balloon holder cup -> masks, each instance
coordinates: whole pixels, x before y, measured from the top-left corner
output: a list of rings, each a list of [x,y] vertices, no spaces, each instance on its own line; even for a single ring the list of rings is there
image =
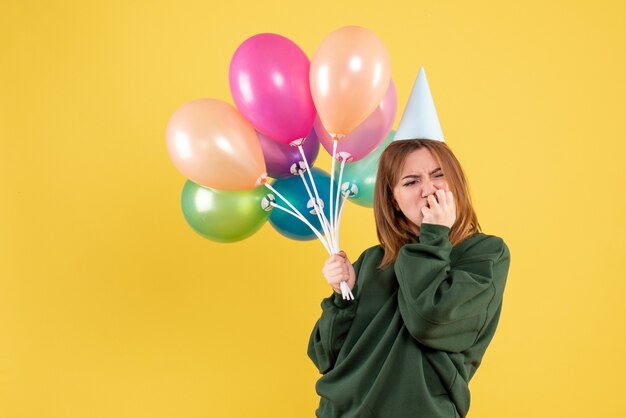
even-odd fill
[[[264,173],[260,175],[256,181],[256,186],[262,186],[266,184],[267,182],[267,173]]]
[[[319,199],[313,198],[308,201],[306,206],[310,213],[314,215],[321,213],[321,212],[324,208],[324,203],[322,199]]]
[[[304,161],[299,161],[299,162],[292,164],[290,168],[290,172],[295,176],[297,176],[307,171],[307,167]]]
[[[347,152],[343,151],[341,151],[337,153],[335,158],[336,158],[337,161],[342,162],[342,161],[349,162],[353,160],[353,158],[351,154]]]
[[[350,182],[344,182],[341,186],[341,192],[346,198],[350,198],[354,197],[358,194],[359,190],[357,184]]]
[[[269,194],[262,198],[261,205],[262,209],[266,211],[271,211],[273,207],[272,204],[276,202],[276,198],[273,194]]]
[[[289,141],[289,145],[293,146],[294,147],[302,146],[306,138],[304,136],[303,138],[299,138],[290,142]]]

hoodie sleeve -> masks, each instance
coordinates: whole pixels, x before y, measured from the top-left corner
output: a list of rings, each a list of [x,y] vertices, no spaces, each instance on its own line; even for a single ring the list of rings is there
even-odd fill
[[[440,350],[452,352],[461,352],[471,347],[479,338],[483,329],[492,321],[497,321],[510,262],[510,254],[507,246],[501,238],[489,235],[482,235],[474,239],[470,246],[452,264],[450,257],[452,246],[447,235],[451,229],[446,226],[431,224],[422,224],[418,243],[407,244],[401,248],[395,263],[395,271],[399,284],[398,302],[401,315],[410,334],[423,345]]]
[[[343,300],[341,294],[336,293],[334,290],[332,295],[322,300],[321,304],[322,312],[321,316],[315,325],[310,337],[307,354],[321,373],[324,374],[333,368],[338,354],[344,342],[353,320],[355,316],[358,299],[358,275],[365,253],[365,251],[353,265],[357,279],[352,291],[355,300]]]

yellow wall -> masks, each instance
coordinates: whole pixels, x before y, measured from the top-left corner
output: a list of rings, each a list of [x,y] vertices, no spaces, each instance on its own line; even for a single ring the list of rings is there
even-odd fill
[[[0,20],[0,416],[8,418],[159,417],[311,417],[318,401],[313,387],[318,375],[305,353],[309,332],[320,313],[319,302],[331,292],[320,272],[325,255],[320,243],[288,241],[267,225],[250,239],[236,244],[214,244],[195,234],[185,223],[178,204],[184,178],[171,164],[165,148],[165,128],[171,114],[183,103],[202,96],[231,101],[227,75],[231,55],[244,39],[259,32],[277,32],[297,42],[310,56],[326,33],[351,23],[376,31],[388,49],[402,110],[419,67],[425,66],[446,139],[467,170],[480,220],[486,232],[504,237],[512,252],[512,263],[500,327],[472,384],[471,418],[532,417],[626,417],[623,395],[626,279],[617,262],[625,256],[625,182],[626,15],[623,1],[412,2],[319,1],[307,2],[182,1],[16,2],[3,5]],[[342,221],[342,244],[352,259],[376,241],[372,211],[349,205]],[[327,168],[328,156],[319,165]]]

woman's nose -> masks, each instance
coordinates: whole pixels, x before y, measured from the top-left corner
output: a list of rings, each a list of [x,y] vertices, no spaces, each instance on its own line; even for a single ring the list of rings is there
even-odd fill
[[[429,181],[425,181],[423,184],[422,191],[422,197],[425,198],[435,193],[436,188],[434,187],[433,183]]]

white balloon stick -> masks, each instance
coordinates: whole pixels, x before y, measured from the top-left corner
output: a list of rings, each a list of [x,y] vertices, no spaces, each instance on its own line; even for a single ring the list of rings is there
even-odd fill
[[[333,138],[333,150],[331,168],[330,191],[330,221],[332,233],[333,242],[338,252],[339,250],[334,232],[334,222],[333,199],[334,195],[333,194],[334,172],[335,168],[335,160],[338,140],[335,135]]]
[[[320,233],[309,224],[310,227],[316,231],[316,234],[327,250],[331,255],[339,253],[338,245],[335,241],[334,234],[334,226],[332,223],[333,216],[332,207],[332,192],[335,154],[336,152],[337,136],[334,136],[333,168],[331,172],[331,190],[330,195],[331,209],[330,214],[331,222],[330,225],[323,210],[319,211],[323,221],[322,224],[328,227],[328,241],[326,245]],[[314,181],[311,170],[302,146],[300,143],[297,147],[301,155],[312,186],[314,191],[315,197],[314,202],[316,203],[321,200]],[[352,295],[352,299],[354,299],[346,282],[342,282],[341,287],[343,299],[349,299]],[[279,197],[289,204],[295,212],[299,214],[301,220],[306,221],[300,212],[279,193],[275,192]],[[271,187],[268,183],[264,183],[269,187],[267,188]],[[275,189],[270,188],[270,190],[275,191]],[[310,195],[310,190],[307,189]]]
[[[339,248],[338,230],[336,227],[337,220],[336,219],[337,211],[338,207],[333,208],[333,202],[334,198],[333,191],[334,182],[335,162],[337,151],[337,146],[340,135],[333,135],[333,150],[331,168],[330,191],[330,216],[332,241],[337,252],[339,252]],[[346,282],[341,282],[342,295],[343,299],[350,299],[350,297],[354,298]],[[342,169],[340,175],[340,182],[343,171],[343,160],[342,162]],[[340,189],[340,185],[339,183],[337,192],[339,193]]]
[[[346,200],[347,200],[345,195],[343,194],[342,193],[342,198],[341,205],[338,216],[338,220],[336,226],[337,243],[339,244],[339,227],[342,213]]]
[[[265,186],[282,199],[298,216],[299,218],[304,219],[306,219],[304,217],[297,208],[290,203],[292,202],[290,202],[268,182],[264,182]]]
[[[286,212],[298,219],[304,223],[311,228],[311,229],[316,235],[324,246],[328,253],[332,254],[324,238],[317,229],[310,224],[304,217],[299,216],[295,213],[279,205],[274,202],[270,202],[270,206],[277,208]]]
[[[318,192],[315,183],[313,179],[312,173],[304,152],[302,145],[298,145],[298,148],[305,164],[306,169],[315,194],[316,199],[320,200]],[[330,236],[329,243],[334,252],[338,252],[333,245],[332,233],[333,232],[331,227],[329,231]],[[325,215],[324,210],[321,213],[322,218],[327,222],[329,222]]]
[[[335,219],[334,223],[335,227],[336,242],[339,243],[339,233],[338,222],[339,224],[338,218],[340,217],[339,208],[339,197],[341,193],[341,189],[342,179],[345,163],[345,159],[342,159],[341,164],[338,184],[336,196],[335,209]]]
[[[343,281],[340,285],[342,291],[342,295],[344,300],[353,300],[355,299],[347,283],[348,282]]]
[[[314,202],[314,209],[316,212],[318,219],[323,230],[327,241],[330,242],[330,229],[327,223],[320,213],[323,210],[319,206],[316,199],[312,194],[302,171],[299,171],[299,175],[306,189],[310,199]]]

